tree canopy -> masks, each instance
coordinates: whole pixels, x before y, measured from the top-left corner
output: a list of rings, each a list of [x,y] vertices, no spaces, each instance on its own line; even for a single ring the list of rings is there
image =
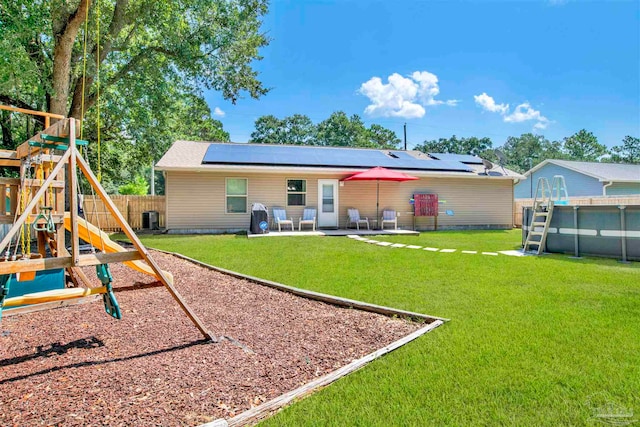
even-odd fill
[[[260,31],[261,20],[267,11],[267,0],[182,0],[167,2],[152,0],[27,0],[4,2],[0,6],[0,102],[24,108],[46,111],[78,118],[85,112],[85,132],[96,135],[97,102],[100,98],[100,114],[105,151],[112,144],[119,150],[131,151],[143,161],[134,167],[148,164],[174,140],[180,138],[218,140],[229,140],[220,122],[213,119],[201,91],[212,88],[234,103],[245,95],[257,98],[267,93],[251,63],[260,59],[259,50],[269,42]],[[4,147],[11,148],[22,142],[28,121],[14,118],[4,111],[1,118]],[[131,170],[132,179],[139,170]]]
[[[564,138],[563,148],[568,158],[579,161],[586,161],[590,162],[597,161],[604,155],[608,153],[607,147],[597,141],[597,137],[592,133],[583,129],[571,136]]]
[[[627,135],[623,140],[621,145],[612,147],[611,152],[611,156],[608,161],[619,163],[640,164],[640,138],[634,137]]]
[[[486,137],[479,138],[475,137],[463,138],[457,138],[455,134],[450,138],[440,138],[437,140],[424,141],[423,143],[416,146],[416,149],[428,153],[451,153],[477,155],[480,156],[492,147],[492,142],[490,138]]]
[[[627,135],[620,146],[615,146],[608,150],[606,146],[600,144],[594,134],[584,129],[560,141],[550,141],[543,136],[530,133],[525,133],[518,137],[510,136],[502,146],[497,147],[504,153],[508,160],[504,166],[521,173],[547,159],[561,159],[579,161],[597,161],[623,163],[640,163],[640,139]],[[454,135],[449,138],[440,138],[436,140],[426,140],[414,148],[426,153],[435,152],[466,154],[476,155],[494,162],[498,161],[491,139],[486,137],[479,138],[475,137],[459,138]]]
[[[368,129],[361,118],[355,114],[349,117],[344,111],[337,111],[315,126],[308,116],[298,114],[280,119],[272,115],[262,116],[255,121],[255,129],[251,136],[251,142],[267,144],[318,145],[322,146],[397,149],[401,141],[393,131],[377,124],[372,124]]]

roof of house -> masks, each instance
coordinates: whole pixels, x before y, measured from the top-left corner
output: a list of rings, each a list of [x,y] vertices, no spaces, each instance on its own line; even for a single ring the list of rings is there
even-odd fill
[[[553,164],[597,179],[604,182],[640,182],[640,165],[608,163],[574,161],[547,159],[525,173],[527,177],[547,164]]]
[[[349,172],[379,166],[390,169],[405,170],[413,173],[438,174],[466,176],[476,176],[480,175],[513,179],[524,178],[515,172],[497,167],[487,170],[476,162],[469,164],[455,159],[439,160],[419,151],[381,150],[373,149],[324,147],[234,143],[222,143],[183,141],[176,141],[155,166],[160,170],[189,170],[198,171],[222,169],[232,169],[281,170],[302,168],[316,171]]]

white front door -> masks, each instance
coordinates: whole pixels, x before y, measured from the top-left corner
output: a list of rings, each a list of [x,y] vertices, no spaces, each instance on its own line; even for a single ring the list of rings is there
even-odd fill
[[[318,179],[318,186],[318,227],[333,228],[338,228],[338,180],[332,179]]]

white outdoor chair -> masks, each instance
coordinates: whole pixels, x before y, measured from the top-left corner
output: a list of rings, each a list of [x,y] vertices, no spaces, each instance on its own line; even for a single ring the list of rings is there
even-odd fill
[[[310,225],[312,226],[312,230],[315,231],[316,227],[316,210],[315,208],[311,208],[305,207],[303,212],[303,216],[299,220],[299,231],[303,230],[302,229],[302,225]]]
[[[273,215],[274,221],[278,228],[279,232],[281,232],[281,225],[288,225],[291,227],[291,231],[294,231],[294,224],[292,218],[288,219],[286,213],[285,209],[281,208],[273,208]]]
[[[395,230],[397,230],[397,217],[396,212],[397,211],[393,210],[388,209],[390,210],[383,210],[383,215],[381,219],[381,229],[384,229],[385,224],[393,224]]]
[[[366,225],[368,230],[369,228],[370,230],[369,221],[367,217],[363,218],[360,217],[359,210],[354,208],[350,208],[349,210],[348,208],[348,227],[352,224],[356,223],[355,224],[357,229],[359,230],[360,223],[361,224]]]

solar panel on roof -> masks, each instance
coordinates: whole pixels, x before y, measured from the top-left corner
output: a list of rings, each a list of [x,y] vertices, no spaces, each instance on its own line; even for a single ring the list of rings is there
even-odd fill
[[[395,157],[389,156],[382,150],[366,149],[315,147],[303,147],[276,145],[238,144],[223,144],[211,143],[201,163],[205,164],[271,165],[276,166],[350,167],[365,168],[380,166],[392,169],[431,170],[473,172],[468,166],[458,162],[418,159],[402,151],[394,151]]]
[[[482,159],[476,156],[469,155],[465,154],[441,153],[427,153],[432,157],[444,161],[454,161],[463,163],[468,164],[482,164]]]

